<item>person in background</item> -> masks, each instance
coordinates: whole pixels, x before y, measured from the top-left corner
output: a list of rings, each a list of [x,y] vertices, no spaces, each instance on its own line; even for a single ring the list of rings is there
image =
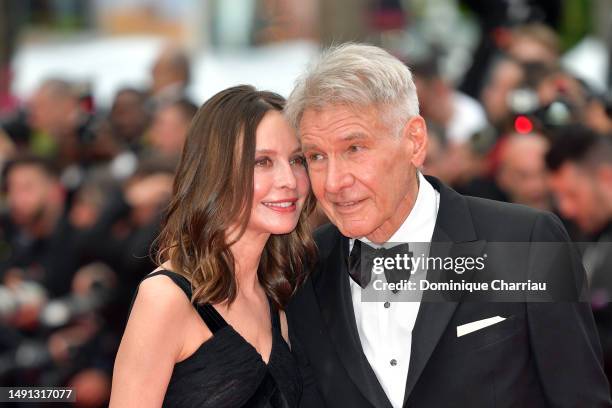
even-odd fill
[[[560,53],[560,48],[559,39],[556,33],[550,26],[540,23],[527,23],[529,24],[520,25],[512,29],[510,33],[510,41],[506,49],[507,54],[521,63],[540,63],[552,68],[557,67],[559,63]]]
[[[48,160],[34,156],[20,156],[8,162],[3,171],[3,177],[7,200],[8,213],[4,215],[1,227],[3,255],[0,264],[0,273],[5,279],[9,269],[13,275],[17,270],[21,280],[31,280],[41,283],[52,296],[64,295],[69,290],[71,280],[79,265],[79,252],[73,229],[68,221],[66,210],[66,197],[64,188],[60,182],[57,170]]]
[[[478,101],[456,90],[442,77],[437,59],[433,56],[419,61],[404,60],[412,70],[419,100],[419,106],[422,116],[429,122],[433,123],[443,129],[447,142],[451,148],[468,142],[472,135],[484,129],[487,125],[486,113]]]
[[[109,122],[113,136],[124,146],[133,152],[137,152],[141,149],[142,143],[142,138],[150,122],[150,116],[146,109],[146,94],[134,88],[123,88],[117,92],[108,117]]]
[[[602,134],[612,134],[612,94],[608,95],[595,94],[594,92],[589,93],[584,111],[584,120],[587,126]]]
[[[76,163],[80,160],[81,146],[83,139],[83,126],[87,119],[87,115],[81,109],[79,97],[71,83],[60,79],[48,79],[43,82],[28,101],[27,110],[27,122],[31,130],[30,136],[27,142],[28,150],[32,153],[51,158],[63,169],[72,164]]]
[[[162,158],[177,161],[181,154],[188,130],[192,120],[198,110],[197,106],[187,99],[181,99],[160,107],[154,115],[152,125],[148,133],[148,142],[153,154],[158,153]]]
[[[162,105],[184,98],[190,82],[191,73],[189,56],[181,49],[174,45],[167,45],[160,53],[154,63],[151,72],[151,84],[148,107],[152,113]]]
[[[493,63],[483,87],[480,100],[481,100],[485,109],[489,123],[495,127],[501,135],[512,127],[513,113],[509,101],[511,93],[521,85],[524,80],[525,74],[523,66],[516,61],[507,57],[500,57],[497,61]]]
[[[548,140],[542,135],[533,132],[532,134],[512,134],[506,137],[501,143],[495,179],[497,184],[507,197],[509,202],[527,205],[533,208],[550,211],[552,207],[551,198],[547,178],[546,166],[544,159],[549,146]]]
[[[584,245],[583,261],[590,281],[591,303],[604,353],[605,370],[612,384],[612,295],[612,137],[601,135],[585,127],[578,125],[564,129],[556,136],[546,156],[546,164],[550,172],[550,185],[554,195],[561,215],[577,224],[586,238]]]

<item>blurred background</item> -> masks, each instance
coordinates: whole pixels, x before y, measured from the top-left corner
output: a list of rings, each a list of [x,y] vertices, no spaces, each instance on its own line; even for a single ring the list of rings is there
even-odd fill
[[[172,187],[173,174],[191,118],[206,99],[226,87],[246,83],[288,96],[297,75],[325,47],[347,41],[363,41],[384,47],[412,68],[431,142],[423,173],[434,175],[462,193],[549,210],[559,215],[580,247],[591,286],[592,305],[605,355],[607,372],[612,379],[612,203],[612,117],[610,57],[612,53],[612,1],[599,0],[1,0],[0,5],[0,230],[0,385],[76,386],[79,407],[99,407],[107,405],[113,363],[134,291],[141,278],[155,268],[148,256]],[[320,212],[311,221],[316,225],[325,221]]]

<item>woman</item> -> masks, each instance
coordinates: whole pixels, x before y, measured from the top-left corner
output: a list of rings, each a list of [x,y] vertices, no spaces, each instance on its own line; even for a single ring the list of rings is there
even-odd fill
[[[306,219],[314,204],[299,143],[292,129],[282,115],[284,99],[275,93],[257,91],[249,86],[237,86],[218,93],[201,107],[191,125],[175,179],[173,195],[158,242],[158,269],[141,282],[116,359],[110,407],[192,406],[197,407],[292,407],[297,405],[301,391],[301,381],[288,344],[287,325],[283,310],[288,300],[305,277],[304,264],[314,256],[314,246],[307,227]]]

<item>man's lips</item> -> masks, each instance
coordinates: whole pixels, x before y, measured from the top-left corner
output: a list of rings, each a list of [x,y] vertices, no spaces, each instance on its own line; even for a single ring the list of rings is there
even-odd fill
[[[356,210],[365,200],[366,199],[360,199],[362,200],[342,201],[332,202],[333,205],[336,211],[342,213],[349,213]]]
[[[281,212],[292,212],[296,210],[296,202],[299,200],[296,198],[292,198],[288,199],[285,199],[272,201],[268,201],[262,202],[263,205],[270,209],[274,211]]]

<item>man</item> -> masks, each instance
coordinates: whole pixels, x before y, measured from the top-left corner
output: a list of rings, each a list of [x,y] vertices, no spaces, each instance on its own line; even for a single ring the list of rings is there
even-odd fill
[[[601,136],[582,126],[578,125],[565,128],[555,139],[546,156],[546,164],[551,174],[550,183],[562,216],[576,223],[585,234],[596,237],[611,227],[612,215],[612,139],[608,136]]]
[[[190,61],[188,56],[184,51],[171,44],[169,44],[163,48],[153,64],[151,72],[151,83],[149,107],[153,113],[159,106],[184,98],[191,79]]]
[[[487,125],[486,113],[478,101],[454,89],[450,83],[445,79],[440,71],[437,58],[433,56],[411,64],[408,60],[408,66],[412,66],[412,71],[415,84],[417,88],[420,113],[427,121],[431,121],[444,130],[444,134],[451,147],[467,143],[474,134],[483,130]]]
[[[539,133],[519,134],[515,133],[507,136],[501,143],[498,168],[496,174],[496,181],[500,188],[508,197],[510,202],[526,205],[543,210],[551,210],[549,189],[546,178],[546,169],[544,158],[548,148],[548,141]]]
[[[34,156],[20,156],[8,162],[3,173],[8,213],[3,215],[0,224],[0,277],[6,278],[5,274],[9,271],[21,270],[21,279],[37,281],[53,296],[62,296],[70,290],[70,282],[79,265],[79,250],[72,229],[65,215],[66,201],[65,192],[56,169],[47,160]]]
[[[198,107],[190,101],[186,99],[181,99],[162,106],[154,113],[152,125],[149,131],[148,140],[153,152],[158,154],[163,158],[177,162],[181,154],[190,124],[198,109]]]
[[[150,120],[146,107],[146,94],[134,88],[124,88],[118,91],[113,102],[109,116],[110,131],[113,137],[118,139],[119,143],[126,146],[131,151],[139,151],[142,143],[142,137],[149,125]]]
[[[520,63],[512,59],[502,57],[493,63],[482,91],[480,97],[487,115],[489,121],[500,133],[504,133],[512,127],[513,114],[509,102],[512,92],[518,88],[525,79],[525,69]]]
[[[602,368],[596,332],[588,305],[574,301],[560,303],[494,302],[487,303],[471,302],[479,297],[463,292],[447,301],[434,301],[439,293],[423,294],[423,301],[395,302],[391,291],[386,302],[362,302],[362,292],[373,286],[355,272],[354,253],[390,242],[432,242],[431,254],[449,254],[449,259],[459,259],[459,255],[480,256],[492,241],[507,242],[557,241],[567,246],[568,237],[555,216],[524,207],[461,196],[433,178],[424,178],[417,170],[424,161],[427,144],[427,128],[418,113],[418,100],[409,70],[399,61],[378,47],[349,44],[329,51],[299,80],[287,103],[287,116],[298,131],[307,161],[313,191],[332,224],[319,229],[316,236],[320,259],[310,278],[295,296],[288,310],[293,349],[299,359],[305,382],[302,407],[483,407],[610,406],[608,386]],[[561,264],[533,249],[522,259],[508,260],[523,267],[512,272],[524,277],[548,272],[546,262],[562,268],[563,279],[578,279],[581,271],[570,251],[559,252]],[[487,275],[465,273],[465,280],[483,280]],[[448,278],[431,269],[426,275],[433,280]],[[505,266],[495,265],[494,271]]]
[[[53,158],[59,163],[62,168],[78,161],[80,153],[80,145],[83,137],[84,125],[88,117],[81,109],[79,99],[73,85],[63,80],[57,79],[48,79],[43,82],[30,99],[28,105],[28,123],[31,129],[29,144],[30,151],[43,156]]]
[[[550,67],[554,67],[558,65],[560,56],[560,48],[559,39],[556,33],[550,26],[540,23],[528,23],[530,24],[520,25],[513,29],[510,34],[510,40],[507,49],[507,53],[513,58],[522,63],[539,63]]]
[[[591,242],[585,243],[583,259],[591,285],[591,304],[603,349],[605,366],[609,379],[612,379],[612,306],[608,303],[612,296],[612,139],[608,136],[602,136],[582,126],[573,126],[566,129],[555,141],[546,156],[546,163],[550,172],[550,183],[562,216],[576,223],[579,228]]]

